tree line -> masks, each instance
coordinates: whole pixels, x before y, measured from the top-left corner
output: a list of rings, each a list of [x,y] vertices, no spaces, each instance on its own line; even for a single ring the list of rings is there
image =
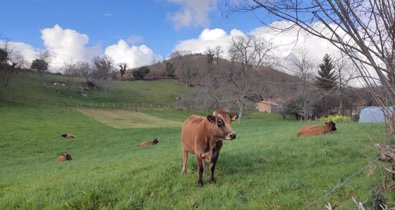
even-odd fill
[[[170,59],[164,62],[159,78],[177,78],[189,87],[194,87],[192,92],[182,97],[178,104],[187,108],[210,109],[220,107],[225,107],[239,113],[241,119],[247,107],[265,99],[284,98],[288,100],[278,112],[284,115],[294,116],[298,119],[311,119],[318,116],[333,114],[351,115],[350,106],[356,95],[357,90],[350,87],[348,83],[355,77],[354,67],[345,56],[334,58],[330,55],[326,55],[319,66],[314,66],[306,50],[302,49],[295,50],[294,56],[290,59],[292,74],[298,80],[285,80],[282,75],[270,75],[269,68],[280,68],[273,60],[272,52],[275,48],[272,43],[262,38],[249,35],[233,37],[230,42],[230,46],[225,60],[225,51],[220,47],[208,48],[204,53],[198,55],[180,51],[173,52]],[[85,91],[87,92],[94,87],[92,80],[101,81],[102,89],[107,97],[113,79],[129,80],[131,75],[127,75],[127,63],[116,64],[111,58],[104,56],[93,58],[92,63],[84,62],[64,65],[63,70],[66,79],[67,94],[72,95],[71,81],[73,77],[85,78]],[[44,86],[46,83],[45,74],[48,70],[48,54],[44,54],[31,62],[31,69],[37,71]],[[7,48],[0,48],[2,53],[2,73],[7,72],[11,75],[16,75],[16,64],[11,62],[11,50]],[[144,80],[151,72],[149,67],[143,66],[131,71],[134,80]],[[195,59],[204,57],[204,61]]]

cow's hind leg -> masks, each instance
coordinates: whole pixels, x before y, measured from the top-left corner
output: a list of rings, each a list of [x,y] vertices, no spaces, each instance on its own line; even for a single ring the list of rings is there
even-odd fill
[[[187,170],[186,169],[188,158],[188,152],[186,151],[182,151],[183,159],[182,171],[181,173],[182,175],[186,174]]]
[[[216,183],[216,181],[214,177],[216,163],[218,159],[220,150],[221,149],[223,144],[222,141],[218,141],[215,147],[212,152],[210,163],[210,178],[209,183]]]

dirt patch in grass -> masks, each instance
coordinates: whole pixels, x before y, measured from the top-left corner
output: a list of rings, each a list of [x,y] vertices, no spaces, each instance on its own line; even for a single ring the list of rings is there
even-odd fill
[[[124,110],[117,110],[95,109],[77,109],[85,115],[114,128],[124,129],[129,128],[147,128],[170,127],[181,127],[182,123],[180,122],[165,119],[153,116],[143,113]]]

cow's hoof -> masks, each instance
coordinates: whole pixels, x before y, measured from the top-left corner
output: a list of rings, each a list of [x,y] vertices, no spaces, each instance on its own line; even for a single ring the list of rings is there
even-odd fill
[[[204,184],[202,180],[199,180],[197,183],[198,188],[199,187],[203,187]]]
[[[210,179],[209,182],[211,184],[216,184],[216,180],[214,179]]]

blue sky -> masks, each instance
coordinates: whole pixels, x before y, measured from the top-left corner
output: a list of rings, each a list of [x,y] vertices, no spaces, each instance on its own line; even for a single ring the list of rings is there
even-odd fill
[[[159,54],[165,56],[169,54],[177,41],[190,38],[197,37],[202,30],[207,27],[212,28],[221,28],[228,31],[234,28],[246,31],[259,26],[260,24],[252,14],[236,14],[232,15],[227,18],[222,15],[223,11],[220,7],[224,5],[224,1],[218,1],[217,5],[218,7],[209,12],[208,16],[210,21],[201,25],[192,25],[188,27],[176,28],[170,17],[172,14],[182,10],[182,6],[166,0],[134,0],[132,1],[122,0],[24,0],[3,0],[1,5],[6,5],[0,14],[0,38],[5,38],[11,41],[20,41],[28,43],[37,48],[44,48],[40,30],[45,28],[52,27],[56,24],[60,25],[63,29],[72,29],[89,36],[89,41],[88,46],[99,44],[104,47],[115,43],[120,39],[126,39],[131,36],[138,36],[142,38],[142,42]]]
[[[8,40],[12,45],[15,51],[23,55],[28,62],[36,57],[45,50],[49,52],[52,57],[52,66],[59,67],[64,63],[90,60],[94,56],[105,54],[111,57],[117,62],[127,62],[130,67],[134,67],[150,64],[166,58],[175,50],[187,50],[193,52],[202,52],[207,48],[219,45],[226,51],[231,36],[242,34],[262,34],[279,46],[285,43],[291,43],[292,39],[296,39],[296,32],[292,31],[280,35],[275,33],[263,25],[260,21],[264,20],[268,24],[272,24],[273,19],[261,12],[257,13],[239,13],[227,14],[225,6],[225,0],[96,0],[2,0],[2,11],[0,15],[0,41]],[[277,48],[276,54],[282,57],[286,56],[291,52],[292,46]],[[309,41],[310,45],[317,49],[317,43]],[[325,49],[332,50],[324,43],[320,43]],[[319,55],[323,54],[325,50],[320,49]],[[264,17],[258,21],[257,17]]]

